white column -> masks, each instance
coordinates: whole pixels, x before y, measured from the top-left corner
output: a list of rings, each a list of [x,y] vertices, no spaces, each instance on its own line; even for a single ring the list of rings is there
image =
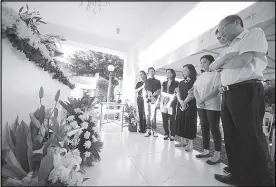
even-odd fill
[[[137,51],[135,48],[131,48],[128,52],[125,59],[124,64],[124,73],[123,77],[122,94],[123,101],[127,99],[134,103],[135,103],[135,87],[137,80],[137,75],[139,71],[137,64]]]

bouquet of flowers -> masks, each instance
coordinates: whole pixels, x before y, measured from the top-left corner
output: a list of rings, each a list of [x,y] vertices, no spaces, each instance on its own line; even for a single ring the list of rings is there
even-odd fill
[[[134,132],[138,131],[137,130],[137,121],[138,117],[137,116],[137,112],[136,107],[127,100],[126,102],[124,114],[125,114],[124,117],[126,123],[128,123],[129,131]]]
[[[5,141],[2,153],[2,171],[1,176],[5,186],[40,186],[65,185],[63,186],[72,185],[81,185],[84,180],[83,176],[84,172],[81,172],[80,167],[80,158],[75,151],[63,145],[66,139],[66,134],[70,133],[70,129],[66,129],[66,126],[59,123],[57,119],[58,113],[56,106],[59,99],[60,91],[57,92],[55,96],[55,106],[53,110],[51,109],[46,110],[44,105],[42,103],[42,99],[44,94],[43,87],[41,87],[39,93],[41,107],[36,112],[30,114],[31,121],[29,127],[23,120],[19,125],[18,120],[18,116],[12,128],[8,125],[7,126],[5,134],[7,135]],[[56,174],[56,169],[58,166],[62,173],[69,173],[68,177],[60,176]],[[66,162],[56,161],[58,158],[69,161],[71,165],[67,165],[63,164],[62,167],[56,163],[64,163]],[[53,178],[58,178],[58,180],[53,180]]]
[[[87,103],[83,99],[69,98],[69,102],[60,101],[60,103],[63,107],[68,113],[66,121],[67,127],[70,132],[66,134],[68,138],[67,145],[72,149],[78,149],[80,152],[80,156],[82,159],[82,163],[87,163],[90,167],[94,161],[100,160],[100,156],[99,153],[103,146],[103,142],[101,142],[96,125],[98,121],[99,117],[95,111],[84,110],[88,107],[83,103]],[[94,98],[92,105],[97,102]]]

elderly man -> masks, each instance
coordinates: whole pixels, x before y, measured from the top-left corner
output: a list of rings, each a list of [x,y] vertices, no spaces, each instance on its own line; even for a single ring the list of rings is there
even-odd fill
[[[216,174],[215,178],[220,181],[228,184],[245,185],[261,185],[259,186],[273,185],[273,180],[269,174],[268,161],[268,155],[267,144],[262,129],[262,120],[265,112],[264,101],[263,75],[262,71],[266,68],[267,64],[266,54],[268,49],[268,45],[263,30],[259,28],[255,28],[251,30],[244,29],[242,19],[236,15],[230,15],[225,18],[219,23],[218,30],[219,35],[226,40],[228,46],[221,57],[211,64],[209,68],[212,71],[222,69],[221,73],[222,95],[222,100],[221,113],[225,138],[224,136],[230,172],[230,175],[220,175]]]

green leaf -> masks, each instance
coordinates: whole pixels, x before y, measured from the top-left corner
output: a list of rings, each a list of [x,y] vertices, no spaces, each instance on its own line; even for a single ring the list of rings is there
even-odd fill
[[[71,114],[75,114],[75,112],[70,105],[67,104],[62,101],[59,101],[60,105],[70,114],[73,115]]]
[[[45,24],[48,24],[46,22],[39,20],[38,22]]]
[[[7,124],[9,123],[6,123],[6,127],[4,127],[5,129],[6,139],[4,140],[9,146],[14,153],[15,151],[15,144],[14,144],[12,139],[11,136],[11,130],[9,125]]]
[[[20,173],[18,173],[17,168],[15,166],[6,164],[7,165],[2,166],[2,171],[1,175],[8,178],[21,179],[25,177],[24,175],[20,175]]]
[[[39,92],[39,98],[42,99],[44,95],[44,91],[42,86],[41,85]]]
[[[59,100],[60,94],[60,90],[58,90],[55,96],[55,101],[57,102]]]
[[[22,7],[19,9],[19,13],[21,13],[24,7]]]
[[[49,118],[51,114],[52,108],[50,108],[46,110],[45,114],[45,118],[49,119],[47,118]]]
[[[46,155],[47,154],[47,150],[50,145],[51,145],[52,141],[53,140],[49,140],[49,142],[48,140],[44,146],[43,151],[43,155]]]
[[[27,10],[29,10],[28,4],[26,4]]]
[[[22,186],[22,181],[17,179],[8,178],[5,182],[4,181],[2,185],[5,186]]]
[[[51,117],[52,124],[52,128],[53,132],[58,132],[59,128],[59,124],[57,118],[53,117],[52,119]]]
[[[83,182],[84,182],[89,179],[91,178],[83,178]]]
[[[58,116],[58,109],[56,108],[54,108],[54,117],[57,118]]]
[[[11,129],[14,135],[15,134],[16,134],[17,129],[19,125],[19,117],[18,114],[15,120],[14,124],[11,128]],[[15,145],[15,142],[14,143]]]
[[[23,120],[19,126],[16,136],[16,154],[17,158],[19,161],[21,165],[24,170],[24,171],[28,172],[29,170],[28,160],[27,153],[28,148],[27,141],[27,137],[29,132],[29,128],[27,124],[26,124]]]
[[[39,119],[39,108],[37,108],[37,109],[34,114],[33,114],[35,118]]]
[[[53,154],[48,154],[41,160],[41,164],[40,165],[38,177],[39,181],[47,181],[48,179],[48,177],[53,168],[54,167],[53,162],[54,159]]]
[[[36,128],[40,129],[41,125],[39,121],[38,121],[34,115],[35,114],[30,113],[29,115],[31,119],[31,122],[34,124]]]
[[[29,132],[27,138],[27,145],[28,147],[27,154],[29,166],[30,171],[32,171],[34,169],[33,166],[32,160],[33,152],[33,145],[31,136],[31,132]]]
[[[45,115],[45,107],[43,104],[40,108],[39,113],[39,120],[40,124],[43,124],[44,123]]]
[[[16,171],[17,171],[19,176],[21,176],[25,177],[27,174],[22,168],[15,155],[11,150],[7,150],[7,152],[4,159],[5,159],[6,162],[8,166],[10,166],[14,167]]]

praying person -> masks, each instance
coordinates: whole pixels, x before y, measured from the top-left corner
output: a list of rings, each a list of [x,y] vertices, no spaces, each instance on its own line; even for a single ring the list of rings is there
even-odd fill
[[[184,79],[179,83],[179,87],[176,89],[178,102],[177,105],[177,111],[176,120],[177,118],[176,135],[177,135],[181,137],[181,142],[175,145],[177,147],[182,147],[186,146],[185,149],[187,151],[191,151],[193,148],[193,141],[196,137],[197,129],[197,114],[196,101],[194,97],[190,96],[189,91],[190,90],[191,90],[196,79],[197,74],[195,68],[192,64],[187,64],[183,66],[183,71],[182,69],[183,77]],[[187,147],[186,144],[186,140],[188,140]]]
[[[245,29],[241,18],[237,15],[230,15],[221,20],[218,27],[218,31],[227,41],[229,45],[224,52],[223,56],[212,63],[208,68],[212,71],[222,69],[221,73],[222,97],[221,114],[224,133],[224,137],[230,172],[228,175],[223,175],[215,174],[215,178],[219,181],[229,184],[234,184],[240,186],[273,186],[273,177],[270,173],[268,162],[268,146],[262,128],[262,122],[265,110],[263,81],[263,71],[266,67],[268,62],[266,57],[268,46],[265,34],[263,30],[259,28],[254,28],[250,30]]]

